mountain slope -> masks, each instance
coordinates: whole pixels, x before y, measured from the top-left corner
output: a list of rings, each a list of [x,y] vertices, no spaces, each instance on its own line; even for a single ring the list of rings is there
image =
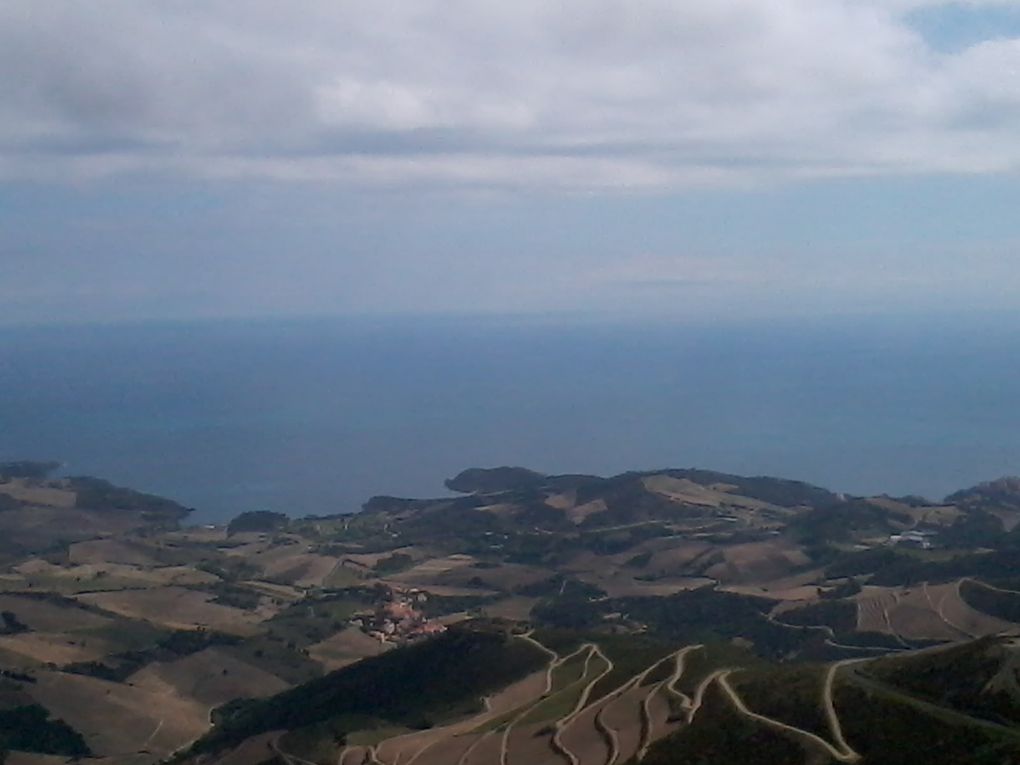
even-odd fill
[[[238,703],[218,710],[215,730],[194,745],[193,752],[216,750],[272,730],[292,730],[326,722],[332,735],[341,737],[360,728],[393,725],[415,728],[425,728],[480,707],[481,698],[540,668],[546,659],[544,653],[528,641],[516,638],[502,624],[476,622],[454,627],[439,637],[365,660],[264,700]]]

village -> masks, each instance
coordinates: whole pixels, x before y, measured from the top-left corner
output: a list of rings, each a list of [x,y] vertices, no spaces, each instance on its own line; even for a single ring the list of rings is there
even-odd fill
[[[402,645],[445,632],[446,626],[428,619],[417,607],[425,603],[428,597],[427,593],[416,588],[405,589],[391,585],[386,585],[380,601],[373,610],[356,612],[351,619],[351,624],[381,642]]]

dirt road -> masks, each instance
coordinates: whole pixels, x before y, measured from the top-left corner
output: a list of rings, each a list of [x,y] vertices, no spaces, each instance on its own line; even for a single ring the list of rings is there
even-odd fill
[[[764,725],[788,732],[807,740],[823,749],[834,759],[842,763],[852,763],[857,762],[861,759],[861,755],[852,749],[833,746],[830,742],[813,733],[763,715],[756,713],[749,709],[730,683],[728,678],[734,670],[724,670],[718,677],[719,684],[737,711],[741,714]]]

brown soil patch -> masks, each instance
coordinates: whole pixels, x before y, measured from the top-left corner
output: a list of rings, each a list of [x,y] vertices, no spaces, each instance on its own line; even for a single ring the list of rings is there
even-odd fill
[[[524,621],[528,620],[531,610],[540,599],[533,597],[514,596],[483,607],[483,611],[487,616],[519,621]]]
[[[387,558],[396,553],[406,554],[414,556],[415,551],[414,547],[409,546],[384,552],[374,553],[347,553],[343,555],[343,560],[351,561],[365,568],[370,569],[374,567],[380,560]]]
[[[712,584],[715,580],[704,578],[668,578],[651,581],[642,581],[622,573],[610,579],[605,579],[589,575],[578,576],[581,580],[600,587],[611,597],[666,596]]]
[[[887,612],[895,606],[897,600],[897,596],[893,588],[865,586],[855,598],[858,606],[857,625],[858,631],[892,634],[892,630],[886,616]]]
[[[500,761],[500,750],[501,734],[497,732],[487,736],[478,735],[479,742],[465,761],[464,765],[497,765]],[[508,765],[517,765],[516,761],[508,760]],[[541,761],[533,760],[530,765],[537,765]],[[528,761],[526,759],[522,765],[528,765]],[[444,765],[452,765],[452,763],[444,763]]]
[[[298,544],[290,544],[271,547],[246,554],[241,553],[246,562],[262,568],[265,577],[302,587],[321,586],[337,565],[337,558],[321,555],[309,551],[306,545]],[[237,550],[232,550],[232,555],[239,554]]]
[[[985,636],[1015,629],[1017,625],[981,612],[971,607],[960,597],[957,583],[929,586],[929,593],[936,607],[953,626],[971,637]]]
[[[652,724],[651,731],[651,737],[653,741],[663,737],[679,728],[681,723],[677,721],[670,722],[671,708],[666,696],[666,692],[660,687],[656,686],[656,690],[648,697],[647,706]]]
[[[68,553],[68,558],[71,564],[93,564],[112,563],[127,564],[137,566],[158,566],[159,562],[150,550],[146,549],[143,545],[135,544],[113,539],[103,539],[79,542],[70,546]]]
[[[506,517],[511,518],[518,514],[520,510],[520,506],[513,503],[493,503],[475,508],[480,512],[485,512],[500,517]]]
[[[609,747],[602,735],[597,729],[594,722],[596,715],[603,704],[589,706],[577,716],[561,736],[561,741],[565,747],[576,755],[582,765],[602,765],[607,761],[609,754]]]
[[[506,563],[492,568],[463,567],[447,571],[432,580],[432,585],[467,586],[474,580],[478,580],[493,590],[511,590],[548,579],[551,574],[550,570],[526,565]]]
[[[602,572],[606,571],[607,565],[611,567],[616,564],[611,556],[602,556],[588,550],[582,550],[575,555],[559,567],[562,571],[579,572],[594,572],[598,571]],[[546,579],[550,575],[547,570]]]
[[[777,540],[734,545],[722,548],[723,561],[706,569],[705,574],[722,582],[735,583],[766,582],[788,576],[791,571],[810,562],[809,558],[799,549]]]
[[[470,732],[507,713],[520,708],[537,699],[545,691],[546,671],[542,670],[522,679],[489,698],[486,711],[447,726],[396,737],[385,742],[379,748],[379,756],[383,761],[404,763],[415,757],[425,758],[424,762],[450,762],[437,759],[440,752],[457,751],[457,758],[476,740],[480,740],[480,736],[469,736]],[[501,733],[493,732],[488,738],[499,740]],[[479,749],[491,744],[487,739],[479,744]],[[472,758],[480,756],[476,751]]]
[[[304,595],[304,591],[298,588],[292,586],[255,580],[247,580],[239,583],[250,588],[271,598],[277,599],[282,601],[291,602],[303,599]]]
[[[950,525],[963,513],[954,505],[930,505],[915,507],[888,497],[873,497],[866,500],[871,504],[908,519],[900,525],[909,526],[922,523],[936,525]]]
[[[218,581],[217,577],[189,566],[168,566],[157,568],[142,568],[138,566],[116,563],[90,563],[68,566],[58,566],[40,559],[31,559],[15,567],[17,572],[54,590],[75,591],[154,587],[173,585],[205,585]]]
[[[110,626],[115,623],[112,618],[91,612],[71,605],[67,606],[47,601],[13,595],[0,595],[0,610],[12,612],[31,629],[43,632],[70,632],[82,630],[95,630]]]
[[[108,611],[132,618],[145,620],[174,629],[190,629],[207,628],[244,636],[256,634],[259,630],[258,625],[259,617],[251,612],[210,602],[211,594],[175,586],[136,591],[123,591],[81,594],[76,598]]]
[[[198,543],[223,542],[227,540],[226,528],[222,526],[191,526],[175,531],[167,532],[163,538],[168,541],[190,544]]]
[[[467,734],[442,739],[421,752],[414,760],[414,765],[453,765],[458,762],[463,754],[476,740],[480,738],[481,734]],[[344,765],[360,765],[360,761],[351,760]],[[491,765],[495,765],[499,762],[497,753],[496,758],[489,761]],[[490,736],[489,739],[496,738],[499,736]]]
[[[337,765],[364,765],[370,762],[368,758],[368,748],[360,746],[352,746],[343,751],[342,759],[339,759]],[[251,765],[248,763],[238,763],[238,765]]]
[[[608,508],[604,500],[600,499],[596,499],[592,501],[566,509],[565,514],[568,519],[576,525],[580,524],[590,516],[600,513],[605,512]]]
[[[690,565],[708,551],[715,549],[713,545],[701,542],[679,542],[668,548],[656,550],[642,570],[643,572],[654,573],[680,572]]]
[[[332,671],[354,663],[363,658],[377,655],[389,649],[389,645],[370,637],[355,627],[349,627],[318,643],[308,646],[308,652],[310,657],[323,664],[327,671]]]
[[[85,637],[68,633],[27,632],[17,634],[0,636],[0,648],[19,654],[44,664],[66,665],[72,663],[98,660],[115,650],[111,643],[97,637]]]
[[[508,744],[508,765],[536,765],[540,763],[560,763],[562,759],[557,756],[551,746],[551,733],[540,733],[549,728],[549,723],[535,723],[515,726],[509,737]],[[499,760],[472,759],[472,763],[491,765]],[[497,735],[492,737],[498,741],[501,736]]]
[[[419,731],[393,737],[381,743],[377,748],[377,758],[387,763],[405,763],[419,754],[433,748],[450,737],[445,729],[432,729]]]
[[[547,495],[544,503],[555,509],[566,510],[573,507],[576,503],[576,490],[571,490],[563,493]]]
[[[616,731],[620,748],[620,754],[618,762],[626,762],[635,755],[640,746],[642,726],[640,706],[643,699],[651,689],[647,687],[635,686],[609,702],[603,712],[602,719],[608,728]]]
[[[960,597],[955,583],[899,588],[866,587],[857,597],[859,630],[895,634],[907,640],[957,640],[998,633],[1010,629],[1015,625],[977,611],[965,603]]]
[[[410,581],[428,580],[451,571],[464,568],[473,565],[477,560],[471,556],[465,555],[453,555],[444,557],[428,559],[392,577],[394,579]]]
[[[60,541],[79,541],[109,534],[126,534],[147,525],[141,514],[129,511],[89,511],[76,508],[50,507],[31,507],[0,512],[0,531],[24,544],[37,548]]]
[[[940,616],[926,596],[924,588],[920,586],[902,590],[895,606],[889,608],[889,618],[893,631],[908,640],[952,640],[962,638],[961,633],[952,627]]]
[[[100,756],[124,756],[147,750],[157,758],[165,757],[177,748],[187,744],[205,732],[208,726],[208,709],[196,702],[171,695],[155,694],[149,691],[92,677],[54,672],[40,672],[28,692],[55,717],[62,719],[82,733],[91,749]]]
[[[766,502],[729,493],[720,489],[726,488],[724,484],[715,484],[713,488],[703,486],[686,479],[681,479],[665,475],[657,475],[643,478],[642,482],[647,490],[661,495],[678,502],[712,508],[733,507],[757,510],[776,507]]]
[[[485,717],[494,717],[519,708],[532,701],[538,699],[545,690],[547,673],[544,669],[530,675],[511,685],[489,698],[489,713]]]
[[[280,731],[271,731],[248,739],[237,747],[212,761],[209,765],[251,765],[268,761],[273,757],[271,742],[280,736]]]
[[[236,698],[257,698],[269,696],[282,691],[289,687],[287,683],[274,675],[215,648],[209,648],[170,663],[154,662],[129,677],[127,682],[139,688],[161,695],[172,694],[191,699],[204,706],[217,706]]]
[[[4,483],[0,483],[0,492],[20,501],[31,503],[36,505],[63,508],[74,508],[77,497],[76,492],[50,486],[34,486],[31,482],[16,478]]]
[[[819,600],[817,585],[806,585],[783,589],[774,589],[770,586],[750,585],[728,585],[719,588],[720,590],[734,593],[767,598],[790,604],[791,609],[807,603]]]

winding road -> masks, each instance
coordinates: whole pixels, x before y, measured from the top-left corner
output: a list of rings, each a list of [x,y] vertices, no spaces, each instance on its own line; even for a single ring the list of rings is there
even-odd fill
[[[582,652],[587,651],[585,670],[587,671],[591,653],[597,647],[591,643],[585,643],[573,652],[565,656],[561,656],[532,638],[530,633],[520,636],[540,647],[547,653],[554,657],[547,668],[547,675],[546,690],[540,698],[525,706],[503,729],[500,744],[499,765],[508,765],[508,759],[509,737],[514,727],[522,720],[537,706],[547,699],[552,691],[554,669],[562,665]],[[462,763],[466,762],[467,751],[462,759]]]
[[[743,715],[762,724],[799,736],[824,749],[833,759],[843,763],[854,763],[862,759],[861,755],[850,747],[844,739],[832,702],[832,687],[835,674],[841,664],[850,663],[861,660],[848,660],[848,662],[838,662],[830,667],[826,680],[824,696],[827,715],[831,711],[829,722],[834,731],[839,730],[838,747],[813,733],[752,711],[746,705],[729,681],[729,677],[735,670],[723,670],[718,676],[718,683],[738,712]]]
[[[976,636],[956,624],[947,617],[944,611],[944,605],[946,598],[946,593],[943,593],[937,604],[933,602],[927,581],[922,583],[922,590],[925,598],[930,607],[944,624],[952,630],[962,636],[962,640],[968,640]],[[962,598],[959,592],[959,587],[963,580],[961,580],[956,583],[957,596]]]
[[[903,648],[894,648],[874,646],[859,646],[837,642],[835,631],[827,625],[800,625],[792,624],[778,620],[771,612],[762,614],[769,622],[782,627],[792,629],[821,631],[826,634],[825,644],[839,649],[850,650],[869,651],[887,653],[907,650]],[[884,620],[888,624],[888,614],[884,613]],[[902,644],[903,642],[898,635],[894,637]]]
[[[580,761],[576,754],[566,747],[562,740],[562,735],[567,728],[581,713],[587,706],[590,695],[596,684],[615,669],[615,665],[609,657],[605,655],[598,645],[592,643],[592,649],[589,653],[586,663],[584,676],[587,676],[591,659],[597,657],[602,659],[606,664],[606,668],[586,684],[578,698],[573,708],[568,714],[556,721],[551,742],[553,749],[564,757],[570,765],[580,765]]]
[[[668,658],[673,658],[674,668],[670,676],[655,685],[651,691],[641,701],[642,727],[642,735],[636,758],[639,762],[643,760],[655,738],[655,725],[651,709],[651,703],[656,694],[664,690],[679,700],[682,707],[688,709],[692,701],[685,695],[674,687],[682,676],[685,664],[685,657],[691,651],[702,648],[701,644],[684,647]]]
[[[615,664],[596,643],[585,643],[570,653],[562,656],[536,640],[529,633],[518,637],[533,643],[550,657],[545,674],[545,691],[512,712],[509,720],[478,735],[457,760],[458,765],[469,765],[472,755],[482,743],[499,734],[498,764],[508,765],[512,732],[534,709],[552,696],[584,683],[570,710],[552,724],[551,749],[568,765],[589,765],[564,742],[564,735],[585,712],[595,712],[589,722],[605,741],[608,752],[603,765],[616,765],[624,754],[621,750],[620,733],[606,719],[605,712],[630,692],[628,697],[637,702],[637,690],[654,669],[672,659],[673,667],[669,676],[652,685],[638,702],[641,719],[641,734],[635,758],[641,762],[656,739],[657,730],[651,704],[657,694],[667,694],[678,702],[684,713],[684,724],[691,724],[702,707],[707,690],[717,682],[737,713],[758,723],[792,734],[821,749],[839,763],[857,763],[862,756],[846,741],[832,697],[840,668],[868,660],[859,658],[842,660],[829,665],[824,676],[820,701],[833,741],[811,732],[755,712],[748,707],[729,680],[737,668],[729,667],[715,669],[700,680],[690,698],[676,687],[685,670],[686,658],[691,652],[704,648],[701,644],[686,646],[660,659],[593,702],[591,697],[597,684],[616,669]],[[365,765],[388,765],[379,758],[377,746],[346,747],[340,752],[337,765],[353,765],[350,755],[360,755]],[[554,669],[583,654],[584,658],[583,672],[580,678],[567,682],[562,688],[554,689]],[[270,744],[286,765],[313,765],[279,749],[277,739]],[[408,751],[393,748],[390,739],[389,765],[400,765]],[[424,751],[445,738],[440,736],[417,750],[402,765],[412,765]],[[450,735],[457,736],[466,729],[450,725]],[[628,727],[628,749],[633,746],[634,732]],[[602,667],[593,666],[600,660]]]

